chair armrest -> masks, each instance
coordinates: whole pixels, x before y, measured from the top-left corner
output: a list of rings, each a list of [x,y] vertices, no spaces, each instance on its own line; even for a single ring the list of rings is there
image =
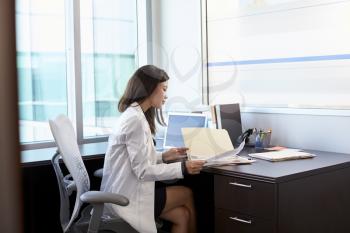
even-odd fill
[[[104,177],[103,176],[103,168],[99,169],[94,172],[94,176],[100,178]]]
[[[129,203],[129,199],[124,196],[118,194],[105,192],[97,191],[90,191],[86,192],[80,196],[81,201],[88,203],[95,204],[97,204],[110,203],[122,206],[127,206]]]

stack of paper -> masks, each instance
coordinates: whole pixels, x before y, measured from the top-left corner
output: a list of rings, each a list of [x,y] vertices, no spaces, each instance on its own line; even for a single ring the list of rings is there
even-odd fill
[[[274,151],[270,152],[256,153],[249,154],[249,156],[256,158],[262,159],[270,161],[278,161],[291,160],[298,159],[311,158],[316,156],[314,155],[306,152],[293,149],[283,149],[285,150]]]
[[[215,166],[229,164],[237,164],[250,163],[255,160],[251,160],[237,156],[238,153],[242,150],[244,146],[244,142],[235,150],[233,146],[227,131],[224,129],[196,128],[182,128],[182,132],[185,145],[189,149],[187,153],[189,160],[204,160],[207,162],[204,166]]]
[[[256,161],[248,158],[235,155],[235,156],[220,158],[222,159],[211,160],[207,160],[207,161],[204,166],[210,167],[226,165],[241,164],[249,164],[253,162],[255,162]]]

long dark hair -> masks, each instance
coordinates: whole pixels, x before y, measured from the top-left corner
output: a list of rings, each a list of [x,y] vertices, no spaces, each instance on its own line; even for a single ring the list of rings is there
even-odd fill
[[[165,71],[152,65],[146,65],[139,68],[132,76],[128,82],[126,89],[118,104],[118,110],[123,113],[133,102],[137,102],[140,104],[148,97],[153,93],[159,83],[169,80],[169,77]],[[165,125],[161,107],[158,109],[151,107],[144,113],[149,124],[152,135],[156,133],[155,117],[160,125]]]

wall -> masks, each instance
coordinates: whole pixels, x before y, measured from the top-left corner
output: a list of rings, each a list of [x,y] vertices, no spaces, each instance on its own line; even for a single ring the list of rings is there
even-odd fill
[[[171,111],[177,110],[182,111],[186,111],[191,110],[197,106],[202,102],[202,74],[201,27],[201,9],[200,7],[201,1],[195,0],[152,0],[152,30],[153,64],[163,68],[168,73],[170,77],[168,93],[168,99],[165,108]]]
[[[300,148],[318,150],[345,153],[350,153],[349,133],[350,131],[350,117],[342,116],[324,116],[297,114],[260,113],[241,112],[243,128],[250,128],[254,127],[263,128],[272,128],[272,136],[271,143],[275,145],[280,145],[295,148]]]
[[[207,0],[208,16],[208,71],[210,104],[214,104],[238,102],[243,106],[242,111],[243,128],[255,127],[272,129],[272,143],[290,147],[321,150],[346,153],[350,153],[350,146],[347,135],[350,129],[349,53],[350,49],[348,42],[350,31],[347,25],[348,17],[349,2],[329,0],[316,0],[312,1],[288,0],[281,1]]]
[[[23,232],[23,222],[21,201],[22,191],[20,187],[20,161],[19,146],[18,123],[18,112],[17,103],[18,99],[17,95],[16,64],[15,35],[15,3],[11,0],[0,1],[0,71],[0,104],[1,108],[0,121],[0,184],[1,188],[0,195],[0,232],[5,233],[18,233]]]
[[[248,68],[243,65],[228,65],[224,63],[229,58],[235,59],[243,53],[233,53],[243,41],[236,41],[229,36],[236,35],[238,30],[231,22],[235,20],[233,10],[239,3],[249,7],[249,1],[213,0],[208,0],[208,24],[209,98],[210,104],[228,103],[237,102],[250,107],[242,107],[242,119],[244,128],[258,127],[273,129],[272,144],[298,148],[321,150],[345,153],[350,153],[350,146],[347,135],[350,129],[350,110],[344,107],[350,104],[347,93],[348,59],[342,60],[335,65],[338,60],[320,61],[315,65],[326,69],[313,72],[314,61],[303,65],[285,62],[276,68],[273,63],[263,66],[255,64]],[[183,81],[177,69],[189,70],[189,66],[196,66],[197,55],[190,53],[185,53],[174,62],[172,58],[173,51],[182,46],[194,45],[195,50],[200,51],[200,24],[197,20],[200,15],[200,1],[152,1],[153,63],[167,70],[171,77],[169,93],[170,99],[168,106],[169,110],[182,109],[186,105],[192,108],[200,103],[199,99],[200,88],[198,80],[201,76],[195,72],[191,79]],[[315,4],[315,1],[303,1],[292,0],[283,2],[265,1],[259,1],[278,5],[273,10],[280,11],[292,4]],[[244,28],[247,37],[271,30],[267,25],[264,29],[255,25],[254,28]],[[267,51],[263,44],[255,44],[254,50],[250,50],[246,55],[258,57],[261,50]],[[285,28],[275,26],[285,33],[289,27],[298,28],[303,27],[303,22],[286,20],[291,23]],[[334,18],[337,14],[332,11],[328,17],[332,22],[324,22],[327,28],[340,18]],[[319,0],[316,5],[333,7],[331,0]],[[295,76],[296,80],[286,79],[293,69],[298,71],[301,76]],[[310,7],[301,7],[301,14],[306,18]],[[333,30],[347,34],[348,29],[341,26]],[[307,37],[307,33],[303,36],[303,29],[293,36],[300,38]],[[335,76],[328,76],[333,65],[336,69]],[[289,20],[297,10],[290,10],[288,16]],[[297,50],[297,44],[293,44],[289,51]],[[259,13],[257,9],[249,9],[251,13]],[[308,27],[311,31],[313,23],[308,21]],[[341,106],[344,110],[338,110],[338,101]],[[338,15],[346,17],[341,10]],[[261,74],[258,79],[252,74]],[[303,92],[295,91],[299,86]],[[298,101],[303,100],[297,104],[290,97]],[[301,53],[311,52],[300,49]],[[247,52],[249,45],[245,43],[245,47]],[[329,102],[319,103],[329,98]],[[282,45],[288,48],[289,42]],[[286,93],[292,94],[285,99]],[[325,80],[333,80],[328,84]],[[338,46],[337,52],[342,53]],[[344,48],[345,54],[349,48]],[[305,73],[302,69],[310,70]],[[325,42],[331,43],[332,39]],[[220,17],[213,17],[213,14]],[[311,43],[308,38],[307,43]],[[301,85],[292,85],[296,83]]]

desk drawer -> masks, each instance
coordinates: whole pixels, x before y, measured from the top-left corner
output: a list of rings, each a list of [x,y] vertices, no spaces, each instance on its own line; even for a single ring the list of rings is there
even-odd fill
[[[224,209],[231,210],[250,215],[267,219],[273,218],[275,214],[275,201],[276,189],[274,184],[233,177],[216,175],[214,179],[215,201],[215,207]]]
[[[235,233],[233,232],[242,233],[276,233],[275,227],[272,220],[263,220],[263,219],[240,214],[235,212],[221,209],[215,209],[215,233]]]

